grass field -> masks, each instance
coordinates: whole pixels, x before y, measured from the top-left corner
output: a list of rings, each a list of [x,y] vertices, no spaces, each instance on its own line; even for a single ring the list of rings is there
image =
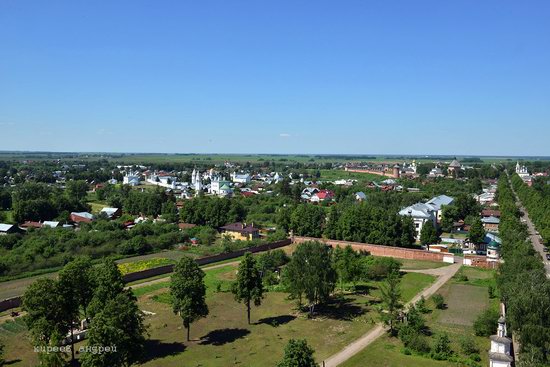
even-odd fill
[[[330,180],[347,179],[351,179],[356,180],[360,182],[377,181],[382,181],[388,178],[387,176],[383,176],[377,175],[370,173],[348,172],[343,170],[326,170],[322,169],[324,170],[320,170],[321,175],[320,180]],[[311,174],[316,173],[312,169]]]
[[[432,333],[445,332],[450,336],[452,348],[455,352],[460,352],[459,339],[464,336],[472,336],[478,348],[481,359],[480,366],[488,365],[487,352],[489,348],[489,338],[474,337],[472,325],[477,315],[487,308],[498,306],[498,300],[489,298],[487,289],[490,282],[494,282],[493,272],[475,268],[462,268],[460,272],[468,277],[469,281],[459,281],[456,277],[450,280],[442,287],[438,293],[444,296],[447,308],[443,310],[433,310],[427,317],[427,324]],[[403,346],[398,339],[384,336],[369,346],[341,366],[344,367],[379,367],[416,367],[461,366],[447,361],[435,361],[422,356],[406,355],[402,352]]]
[[[378,317],[370,304],[378,299],[379,292],[379,282],[368,282],[363,289],[369,289],[367,294],[346,294],[318,310],[319,314],[312,320],[296,310],[296,302],[288,299],[287,293],[268,292],[261,306],[252,309],[252,325],[247,325],[245,306],[234,301],[232,293],[228,292],[230,283],[235,277],[236,265],[228,265],[206,271],[207,301],[211,315],[191,325],[192,342],[185,342],[185,331],[178,316],[174,315],[169,305],[158,296],[166,294],[168,282],[163,282],[135,290],[140,309],[156,313],[146,318],[150,335],[147,345],[148,359],[141,366],[189,366],[226,366],[234,364],[244,366],[273,366],[281,358],[284,346],[290,338],[306,338],[316,351],[316,359],[320,362],[372,328]],[[33,366],[37,359],[29,344],[25,342],[26,332],[24,326],[9,338],[0,333],[0,338],[7,344],[7,360],[21,359],[12,366]],[[404,274],[402,281],[403,296],[408,299],[432,282],[434,277],[422,274]],[[221,292],[216,290],[221,283]]]
[[[451,265],[451,264],[439,261],[440,262],[432,261],[417,260],[403,259],[396,259],[402,263],[402,268],[408,270],[422,270],[439,268]]]

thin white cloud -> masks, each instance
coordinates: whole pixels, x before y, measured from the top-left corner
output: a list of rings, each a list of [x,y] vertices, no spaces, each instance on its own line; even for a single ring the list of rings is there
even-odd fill
[[[279,136],[283,138],[287,138],[291,136],[289,133],[280,133]]]

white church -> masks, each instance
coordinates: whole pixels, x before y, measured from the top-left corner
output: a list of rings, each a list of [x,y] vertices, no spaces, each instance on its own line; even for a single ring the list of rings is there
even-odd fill
[[[512,341],[507,335],[507,331],[506,322],[504,316],[501,316],[498,321],[497,335],[493,335],[490,337],[491,343],[491,347],[489,353],[489,367],[510,367],[513,365],[514,359],[512,355]]]
[[[527,177],[531,176],[530,175],[526,166],[522,165],[520,165],[519,160],[516,165],[516,173],[522,178]]]

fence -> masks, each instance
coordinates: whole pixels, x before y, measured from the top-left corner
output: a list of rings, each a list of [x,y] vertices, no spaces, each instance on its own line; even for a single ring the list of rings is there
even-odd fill
[[[320,241],[333,247],[337,246],[341,247],[345,247],[349,245],[356,251],[366,251],[375,256],[417,260],[436,261],[444,262],[446,257],[451,257],[454,255],[447,253],[438,253],[421,250],[397,247],[361,243],[348,241],[332,240],[316,238],[293,236],[293,242],[300,243],[307,241]]]
[[[291,238],[283,240],[252,247],[242,249],[232,252],[195,259],[200,266],[243,256],[246,252],[257,253],[286,246],[292,243]],[[127,283],[160,275],[171,273],[173,270],[174,265],[166,265],[163,266],[127,274],[123,276],[124,283]],[[19,307],[22,301],[22,297],[18,296],[0,301],[0,312]]]

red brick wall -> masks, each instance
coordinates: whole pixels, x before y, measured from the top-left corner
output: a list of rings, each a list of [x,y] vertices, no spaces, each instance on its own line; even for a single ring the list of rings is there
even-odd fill
[[[356,251],[368,251],[372,256],[391,257],[405,259],[437,261],[443,261],[444,256],[452,256],[452,254],[445,253],[436,253],[423,250],[410,249],[397,247],[377,245],[353,242],[304,237],[295,236],[293,239],[293,243],[301,243],[307,241],[320,241],[333,247],[337,246],[341,247],[345,247],[349,245]]]

